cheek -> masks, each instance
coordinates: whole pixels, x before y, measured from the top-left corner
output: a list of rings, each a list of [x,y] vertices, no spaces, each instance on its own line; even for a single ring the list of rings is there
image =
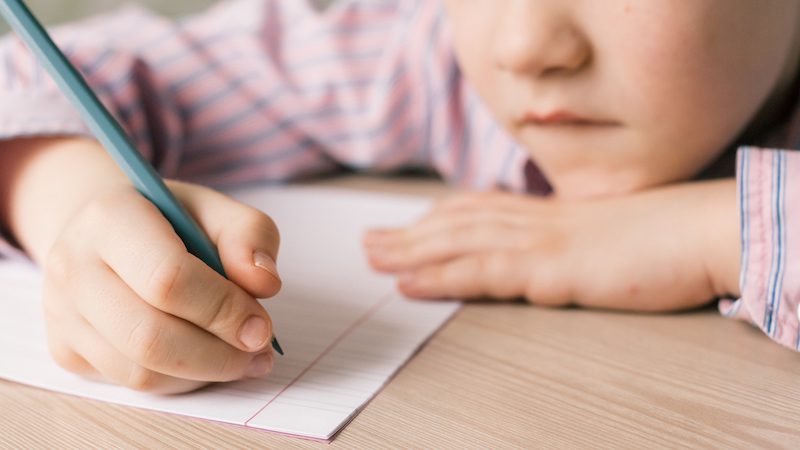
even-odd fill
[[[709,73],[698,66],[699,62],[680,62],[675,59],[653,58],[651,54],[639,59],[642,64],[631,68],[626,79],[628,104],[629,123],[636,132],[648,141],[642,144],[652,147],[662,147],[666,142],[675,147],[674,157],[685,153],[693,159],[695,165],[709,162],[731,142],[745,122],[748,115],[741,107],[735,96],[722,86],[713,73]]]
[[[494,30],[499,21],[499,13],[501,0],[449,0],[445,2],[448,11],[448,24],[453,46],[459,62],[459,66],[473,88],[477,91],[488,107],[498,113],[496,109],[500,90],[498,84],[492,51]]]
[[[669,141],[679,155],[685,148],[686,157],[695,165],[712,159],[733,142],[752,120],[780,77],[783,52],[774,49],[788,37],[772,32],[759,32],[757,36],[741,32],[749,27],[741,14],[723,13],[710,17],[701,15],[674,18],[669,25],[655,30],[643,21],[641,30],[634,24],[625,36],[619,34],[609,47],[608,80],[615,82],[627,109],[628,120],[661,144]],[[631,39],[636,35],[647,35],[647,39]],[[770,28],[766,24],[758,24],[761,30]],[[757,23],[761,18],[752,18]]]
[[[619,90],[629,132],[625,144],[628,149],[619,155],[626,160],[621,166],[628,166],[624,171],[637,176],[634,186],[651,186],[693,178],[722,154],[742,132],[760,102],[738,91],[747,91],[749,87],[734,82],[721,67],[709,67],[706,60],[696,55],[687,55],[678,49],[661,48],[655,51],[633,55],[630,64],[619,63],[618,68],[623,70],[615,78],[625,83]]]
[[[677,50],[663,47],[658,49],[640,47],[618,52],[606,59],[609,69],[604,74],[603,92],[611,95],[604,96],[625,125],[625,131],[604,155],[607,161],[599,160],[594,163],[606,167],[605,176],[616,179],[622,184],[614,187],[615,191],[629,191],[692,177],[717,157],[736,133],[737,126],[730,123],[728,114],[711,112],[728,110],[726,97],[708,77],[697,68],[698,61],[683,59]]]

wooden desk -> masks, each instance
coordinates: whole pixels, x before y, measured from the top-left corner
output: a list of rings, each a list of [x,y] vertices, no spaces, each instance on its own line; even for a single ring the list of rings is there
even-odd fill
[[[331,448],[375,447],[454,448],[552,447],[573,448],[696,448],[798,448],[800,444],[800,355],[776,345],[751,326],[720,317],[713,308],[675,315],[624,314],[573,309],[554,310],[517,304],[466,306],[396,377],[334,441]],[[0,446],[17,448],[116,447],[159,448],[166,446],[220,448],[328,448],[323,444],[279,436],[268,433],[86,400],[0,381]],[[324,181],[330,185],[440,195],[447,190],[432,182],[403,183],[351,177]]]

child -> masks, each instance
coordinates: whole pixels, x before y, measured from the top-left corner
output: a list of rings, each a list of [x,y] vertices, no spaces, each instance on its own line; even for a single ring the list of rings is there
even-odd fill
[[[398,275],[401,290],[417,298],[525,298],[532,303],[665,312],[696,307],[718,298],[741,298],[721,305],[725,314],[749,320],[778,343],[797,349],[800,255],[790,239],[799,219],[794,209],[800,189],[787,174],[800,171],[800,158],[791,152],[761,148],[795,148],[800,140],[799,94],[800,2],[779,0],[626,1],[426,0],[339,1],[322,14],[299,0],[237,0],[222,3],[204,14],[176,24],[133,8],[61,29],[56,38],[163,175],[176,180],[168,183],[218,246],[230,282],[188,254],[164,218],[130,186],[18,40],[6,39],[2,48],[0,222],[8,237],[45,268],[44,302],[50,350],[59,364],[72,372],[150,392],[181,393],[211,382],[263,376],[272,366],[269,317],[254,298],[273,296],[279,289],[277,228],[266,216],[206,187],[225,188],[308,177],[343,168],[379,173],[406,168],[432,169],[459,186],[487,191],[446,200],[409,229],[372,231],[364,241],[375,268]]]

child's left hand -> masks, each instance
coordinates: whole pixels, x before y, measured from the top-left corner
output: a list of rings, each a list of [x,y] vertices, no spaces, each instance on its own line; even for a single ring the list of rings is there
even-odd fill
[[[677,185],[611,198],[576,201],[550,199],[503,193],[466,194],[443,201],[418,223],[406,229],[375,230],[368,233],[364,241],[370,262],[376,270],[399,274],[399,289],[408,296],[420,298],[509,299],[524,298],[533,303],[556,306],[574,304],[591,307],[653,311],[681,309],[699,306],[718,296],[738,295],[739,257],[739,231],[735,180],[721,180]]]

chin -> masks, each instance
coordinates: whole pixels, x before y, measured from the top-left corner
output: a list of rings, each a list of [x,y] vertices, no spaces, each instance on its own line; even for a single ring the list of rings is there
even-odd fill
[[[567,199],[587,199],[618,196],[633,193],[667,183],[653,180],[640,174],[606,173],[575,173],[568,176],[556,177],[551,178],[554,196]]]

